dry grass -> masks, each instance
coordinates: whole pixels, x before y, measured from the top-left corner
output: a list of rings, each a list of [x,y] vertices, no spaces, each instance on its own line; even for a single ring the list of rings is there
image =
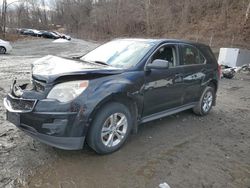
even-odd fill
[[[29,40],[36,39],[36,37],[26,36],[21,35],[17,34],[11,34],[7,33],[4,39],[3,35],[0,35],[0,38],[5,40],[7,41],[16,42],[14,41],[25,40]]]

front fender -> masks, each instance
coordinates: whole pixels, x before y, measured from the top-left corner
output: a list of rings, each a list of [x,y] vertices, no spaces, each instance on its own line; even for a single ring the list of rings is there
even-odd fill
[[[111,76],[103,78],[99,78],[91,81],[89,85],[92,85],[91,89],[88,90],[87,96],[83,102],[84,114],[85,118],[83,119],[87,120],[87,121],[86,125],[89,126],[93,117],[92,118],[93,113],[99,109],[102,105],[109,101],[120,98],[132,100],[131,101],[136,104],[139,114],[142,110],[143,102],[143,95],[144,94],[140,93],[142,87],[144,83],[144,79],[143,75],[138,72],[135,74],[131,74],[126,76],[116,75]]]

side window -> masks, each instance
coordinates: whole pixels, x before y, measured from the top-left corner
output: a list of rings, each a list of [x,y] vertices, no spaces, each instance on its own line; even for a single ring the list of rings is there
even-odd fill
[[[152,62],[156,59],[158,59],[165,60],[169,62],[169,66],[172,67],[174,67],[176,64],[176,50],[175,46],[171,46],[167,45],[168,46],[163,46],[155,52],[155,53],[152,57],[151,62]]]
[[[201,64],[205,64],[206,62],[206,60],[204,56],[200,53],[199,52],[200,62]]]
[[[199,52],[199,50],[191,46],[187,45],[183,45],[182,48],[182,65],[186,65],[199,64],[203,64],[207,61],[206,60],[203,55]]]

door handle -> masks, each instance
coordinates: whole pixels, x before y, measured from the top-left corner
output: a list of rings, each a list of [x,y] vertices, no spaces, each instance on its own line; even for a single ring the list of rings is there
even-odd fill
[[[180,75],[184,75],[181,73],[177,73],[175,74],[179,76]]]
[[[201,68],[201,72],[203,72],[203,73],[207,71],[204,67],[202,70]]]
[[[183,77],[183,74],[182,73],[179,73],[175,74],[176,79],[178,77]]]

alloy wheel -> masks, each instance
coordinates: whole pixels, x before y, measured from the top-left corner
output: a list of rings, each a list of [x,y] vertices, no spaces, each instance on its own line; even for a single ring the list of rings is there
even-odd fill
[[[4,47],[0,47],[0,54],[5,54],[6,52],[5,48]]]
[[[103,144],[108,147],[113,147],[117,145],[124,139],[127,132],[128,126],[128,121],[126,116],[122,113],[114,113],[107,118],[103,125],[101,132],[101,139]]]
[[[203,99],[203,100],[202,104],[203,102],[202,108],[205,113],[209,111],[212,105],[213,99],[213,95],[211,91],[208,91],[205,95]]]

